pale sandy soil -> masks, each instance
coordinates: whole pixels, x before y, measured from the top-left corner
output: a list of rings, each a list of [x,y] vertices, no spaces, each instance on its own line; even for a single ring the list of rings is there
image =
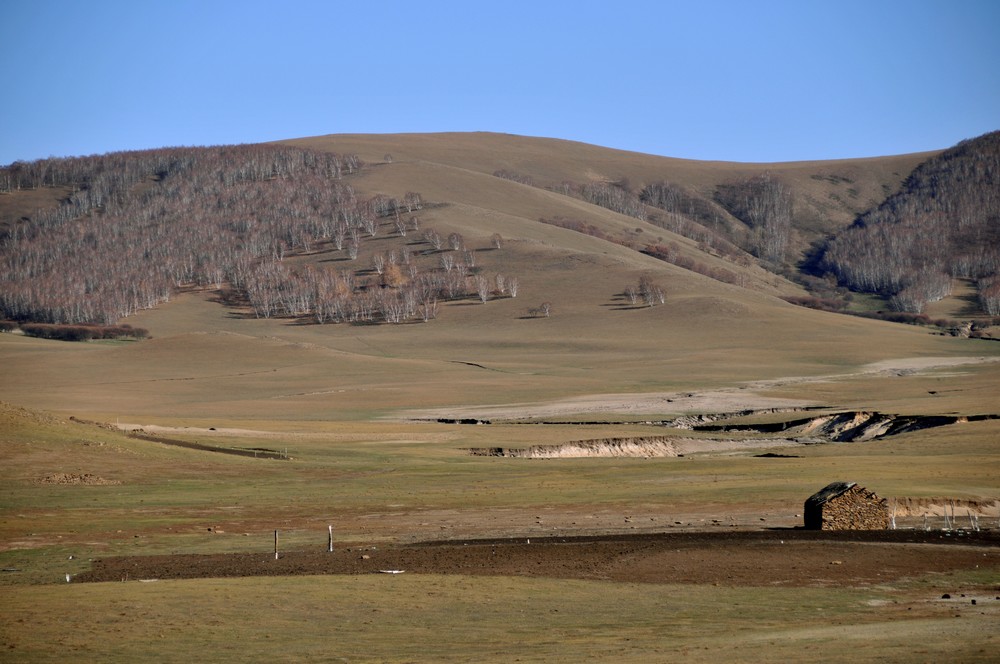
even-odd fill
[[[220,436],[264,438],[277,437],[285,439],[290,438],[320,437],[329,438],[328,434],[317,433],[313,434],[297,432],[271,431],[237,428],[219,428],[166,426],[162,425],[119,422],[115,425],[120,429],[127,432],[142,432],[155,435],[178,434],[192,434]]]
[[[923,358],[903,358],[870,364],[853,373],[818,376],[788,377],[747,383],[737,387],[701,392],[676,392],[590,395],[568,398],[545,403],[491,404],[405,411],[394,419],[422,420],[451,419],[508,420],[554,418],[572,415],[678,413],[727,413],[751,410],[801,408],[816,404],[808,401],[764,396],[760,392],[790,385],[825,382],[868,376],[891,375],[912,375],[928,371],[965,365],[995,362],[998,358],[978,357],[927,357]]]

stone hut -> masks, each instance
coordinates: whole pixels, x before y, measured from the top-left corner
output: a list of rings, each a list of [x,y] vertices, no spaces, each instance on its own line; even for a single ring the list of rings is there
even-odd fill
[[[835,482],[828,485],[807,499],[804,506],[804,524],[806,529],[823,530],[883,530],[889,528],[890,516],[886,500],[852,482]]]

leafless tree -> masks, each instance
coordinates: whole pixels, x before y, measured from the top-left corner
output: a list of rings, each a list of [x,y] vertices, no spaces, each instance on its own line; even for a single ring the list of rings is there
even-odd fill
[[[663,290],[660,286],[653,282],[651,278],[647,275],[643,275],[639,281],[639,292],[647,306],[652,306],[665,303],[665,294]]]
[[[340,223],[335,226],[332,238],[335,246],[338,251],[343,249],[348,232],[346,224]]]
[[[421,209],[423,206],[422,198],[420,194],[415,192],[407,192],[404,197],[403,201],[408,213]]]
[[[490,280],[484,275],[477,275],[475,279],[477,295],[482,303],[486,303],[489,299],[491,294],[491,290]]]
[[[420,316],[425,323],[432,319],[436,318],[438,311],[438,302],[436,298],[432,297],[428,297],[420,302],[419,307]]]
[[[542,303],[537,307],[530,308],[528,311],[529,315],[535,317],[549,317],[551,312],[551,303],[547,301]]]
[[[407,236],[407,225],[400,215],[397,213],[394,218],[394,227],[396,232],[398,236],[403,237]]]
[[[426,229],[423,234],[423,238],[434,250],[439,251],[443,248],[443,241],[440,235],[432,229]]]
[[[362,229],[371,237],[374,238],[378,233],[378,222],[376,217],[370,215],[366,215],[361,218]]]

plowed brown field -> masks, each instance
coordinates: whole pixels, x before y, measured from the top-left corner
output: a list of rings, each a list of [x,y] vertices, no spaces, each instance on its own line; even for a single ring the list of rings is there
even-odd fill
[[[1000,566],[1000,531],[906,531],[824,532],[776,529],[763,531],[699,532],[659,534],[454,541],[385,546],[341,545],[333,551],[287,551],[275,558],[273,552],[203,555],[168,555],[95,559],[92,570],[77,576],[73,581],[92,581],[327,574],[410,573],[597,579],[624,582],[713,584],[727,586],[864,586],[934,573]]]

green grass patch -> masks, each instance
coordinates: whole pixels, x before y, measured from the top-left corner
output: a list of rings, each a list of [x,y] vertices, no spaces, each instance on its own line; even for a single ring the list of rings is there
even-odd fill
[[[913,653],[920,642],[908,642],[928,620],[899,629],[897,612],[883,608],[895,598],[885,590],[714,588],[535,579],[376,575],[359,577],[313,577],[46,586],[8,589],[0,616],[7,626],[2,643],[9,661],[47,661],[68,656],[95,661],[128,662],[153,658],[159,661],[374,661],[527,661],[572,662],[588,659],[611,661],[651,661],[681,657],[692,661],[831,661],[837,646],[863,644],[862,635],[876,636],[883,652]],[[949,642],[965,652],[960,639],[983,621],[971,620],[972,625],[958,624]]]

